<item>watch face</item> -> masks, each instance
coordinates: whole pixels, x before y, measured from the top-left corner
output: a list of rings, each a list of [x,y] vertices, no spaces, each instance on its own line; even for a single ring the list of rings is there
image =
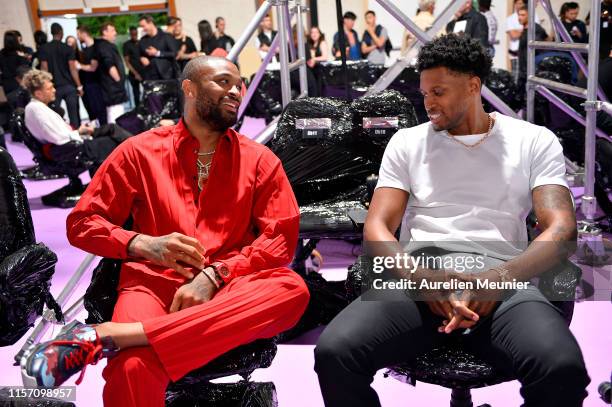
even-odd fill
[[[221,263],[214,263],[214,267],[217,272],[223,277],[225,277],[225,278],[229,276],[229,270],[225,264]]]

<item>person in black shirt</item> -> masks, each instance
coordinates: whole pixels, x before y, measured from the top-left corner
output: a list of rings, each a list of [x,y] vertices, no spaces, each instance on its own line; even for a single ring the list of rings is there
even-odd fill
[[[102,37],[98,41],[96,45],[96,54],[99,65],[98,69],[103,92],[103,99],[106,106],[107,119],[108,123],[115,123],[116,118],[120,116],[124,113],[123,103],[128,99],[125,89],[125,70],[123,62],[115,43],[117,33],[115,27],[112,23],[108,22],[101,26]]]
[[[524,6],[517,11],[519,23],[523,25],[523,30],[519,40],[519,49],[518,53],[519,65],[519,79],[518,84],[520,89],[523,89],[525,85],[527,76],[527,34],[529,17],[527,7]],[[544,29],[539,23],[535,23],[535,41],[548,41],[549,39],[548,35]],[[540,53],[537,49],[536,51],[536,55]]]
[[[463,32],[468,36],[477,40],[478,40],[485,49],[489,49],[490,46],[488,38],[489,30],[487,21],[484,15],[473,9],[471,0],[468,0],[460,10],[455,13],[454,19],[447,24],[446,29],[446,33],[456,32],[455,27],[458,27],[458,23],[465,20],[466,22]]]
[[[33,54],[33,67],[36,69],[40,69],[40,60],[39,53],[42,46],[47,43],[47,35],[44,31],[38,30],[34,32],[34,38],[36,50]]]
[[[206,55],[211,55],[214,49],[216,49],[216,40],[210,23],[206,20],[201,20],[198,24],[198,29],[200,37],[200,50]]]
[[[146,35],[140,39],[139,45],[140,61],[143,67],[142,75],[144,80],[176,79],[178,76],[178,67],[175,59],[177,54],[176,42],[172,36],[158,29],[155,25],[153,18],[148,14],[140,18],[139,24]]]
[[[273,30],[272,20],[270,16],[266,15],[262,20],[260,25],[260,29],[257,37],[256,38],[256,45],[260,52],[261,58],[264,59],[269,49],[271,44],[275,37],[278,31]],[[274,56],[275,60],[278,57]]]
[[[188,36],[183,32],[182,21],[179,17],[171,17],[168,24],[170,25],[170,21],[173,21],[173,27],[172,34],[175,40],[178,49],[177,60],[181,72],[187,63],[192,59],[198,56],[199,54],[192,38]]]
[[[77,35],[78,39],[81,44],[82,51],[77,52],[77,67],[79,70],[79,77],[83,86],[84,94],[82,99],[90,120],[97,120],[102,125],[107,124],[106,107],[103,100],[102,87],[101,88],[99,73],[97,69],[98,63],[96,52],[96,40],[92,37],[88,27],[81,25],[77,27]]]
[[[138,106],[140,102],[140,84],[143,80],[142,73],[144,68],[140,62],[140,56],[138,36],[138,31],[136,27],[129,27],[129,33],[130,39],[123,44],[123,54],[125,62],[129,70],[128,79],[132,88],[135,106]]]
[[[18,67],[24,65],[29,66],[29,62],[20,48],[17,35],[14,31],[6,31],[4,35],[4,47],[0,52],[0,59],[1,81],[5,94],[7,94],[19,88],[19,85],[16,79],[16,71]]]
[[[42,70],[51,72],[56,91],[55,103],[59,105],[63,99],[67,107],[70,123],[73,128],[79,128],[80,124],[79,107],[78,97],[83,95],[83,87],[79,79],[74,50],[62,42],[63,34],[63,29],[59,23],[53,23],[51,26],[51,32],[53,37],[52,41],[42,46],[39,55]]]
[[[216,39],[216,47],[224,49],[228,54],[235,43],[234,39],[230,36],[226,35],[225,32],[226,23],[224,17],[217,17],[215,20],[215,26],[216,30],[214,34]]]
[[[588,36],[586,26],[584,22],[577,19],[579,12],[579,5],[575,2],[566,2],[561,7],[559,16],[564,26],[570,35],[573,41],[579,43],[588,43]]]

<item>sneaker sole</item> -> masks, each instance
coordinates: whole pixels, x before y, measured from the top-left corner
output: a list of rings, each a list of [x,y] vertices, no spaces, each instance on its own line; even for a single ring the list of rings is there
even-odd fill
[[[34,349],[38,344],[31,344],[28,348],[24,353],[20,361],[20,365],[22,380],[24,387],[29,388],[47,388],[44,386],[40,386],[37,381],[36,377],[30,375],[27,371],[27,362]],[[74,321],[63,326],[57,336],[64,334],[70,330],[80,322]]]

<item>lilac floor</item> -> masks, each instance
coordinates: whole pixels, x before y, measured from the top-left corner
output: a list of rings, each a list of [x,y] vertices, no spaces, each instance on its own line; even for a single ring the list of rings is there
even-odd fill
[[[255,381],[273,381],[277,388],[279,407],[314,407],[323,405],[316,376],[313,370],[313,349],[321,329],[316,329],[295,340],[293,344],[280,345],[275,360],[270,368],[257,370],[253,375]],[[583,302],[576,305],[571,328],[582,348],[591,382],[588,388],[589,395],[583,405],[591,407],[606,405],[598,398],[597,387],[601,381],[609,380],[612,367],[612,305],[608,302]],[[38,241],[43,242],[57,253],[59,259],[52,283],[52,292],[56,297],[86,254],[78,249],[71,247],[67,241],[65,231],[65,220],[69,210],[44,207],[39,197],[64,185],[65,179],[46,181],[25,181]],[[373,386],[378,392],[383,406],[448,406],[451,391],[441,387],[420,383],[413,387],[383,376],[381,370],[376,376]],[[325,262],[323,274],[328,280],[344,279],[347,266],[353,261],[352,246],[342,242],[330,241],[321,246]],[[486,402],[496,406],[517,406],[521,404],[518,382],[514,381],[473,391],[474,404],[479,405]],[[84,382],[77,388],[77,405],[87,407],[102,406],[101,395],[104,382],[100,374],[106,362],[102,361],[98,365],[88,367]],[[0,348],[0,387],[8,385],[21,385],[20,369],[12,366],[13,359],[26,337],[11,347]],[[8,148],[20,168],[32,164],[31,155],[22,144],[12,143],[7,139]],[[259,121],[247,119],[245,133],[254,132],[263,124]],[[76,297],[83,294],[91,276],[90,269],[77,289]],[[85,318],[83,312],[78,319]],[[88,181],[84,173],[83,180]],[[67,384],[74,384],[74,379]]]

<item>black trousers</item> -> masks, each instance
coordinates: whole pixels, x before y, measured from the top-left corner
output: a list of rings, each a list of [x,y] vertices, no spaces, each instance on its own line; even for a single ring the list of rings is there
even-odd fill
[[[104,102],[102,89],[99,83],[88,83],[84,84],[84,94],[82,99],[91,121],[97,119],[101,125],[107,124],[107,117],[106,106]]]
[[[56,88],[56,97],[55,104],[59,106],[62,100],[64,100],[66,104],[70,123],[71,126],[76,129],[80,126],[79,103],[79,97],[77,93],[76,87],[73,85],[64,85]]]
[[[370,385],[377,370],[407,361],[445,341],[461,341],[469,350],[490,363],[500,372],[517,378],[522,383],[521,392],[526,406],[580,406],[587,393],[585,389],[590,380],[587,374],[581,352],[560,311],[549,303],[530,301],[521,302],[499,314],[498,309],[480,321],[469,335],[456,331],[449,335],[436,332],[443,319],[432,314],[425,302],[415,302],[397,290],[387,290],[384,301],[362,301],[360,297],[342,311],[327,327],[320,337],[315,350],[315,366],[326,407],[337,406],[381,406],[377,394]]]
[[[131,85],[134,99],[134,105],[137,106],[140,104],[140,84],[141,82],[139,81],[134,77],[130,75],[129,74],[128,78]]]

